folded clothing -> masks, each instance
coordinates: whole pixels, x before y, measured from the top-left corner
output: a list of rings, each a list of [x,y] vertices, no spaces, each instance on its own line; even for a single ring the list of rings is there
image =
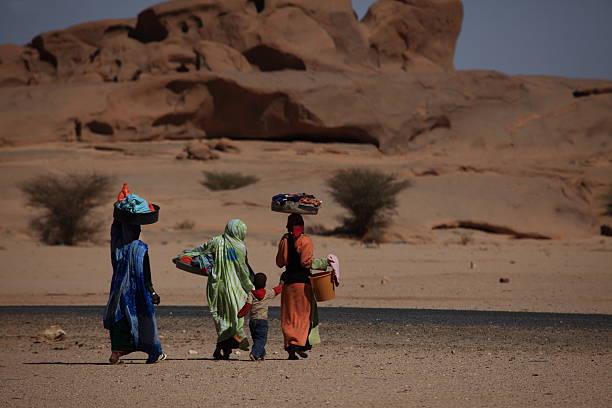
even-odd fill
[[[116,202],[114,206],[121,210],[132,213],[145,213],[154,212],[155,210],[152,205],[144,199],[133,193],[130,193],[127,197],[120,202]]]
[[[179,261],[186,264],[196,267],[207,273],[214,267],[214,262],[212,254],[208,253],[204,255],[189,256],[185,255],[180,257]]]
[[[334,281],[335,286],[339,286],[340,284],[340,263],[337,256],[333,254],[328,254],[327,259],[332,270],[333,281]]]
[[[147,202],[146,200],[135,194],[130,192],[129,188],[127,183],[124,183],[118,197],[115,207],[123,211],[134,213],[147,213],[156,211],[152,204]]]
[[[290,213],[309,214],[317,214],[322,202],[316,199],[314,195],[303,193],[298,194],[278,194],[272,197],[271,210],[278,212]]]
[[[281,204],[287,201],[294,202],[298,202],[301,204],[317,207],[321,206],[321,201],[316,199],[314,195],[310,194],[303,193],[295,194],[288,194],[282,193],[284,194],[278,194],[272,197],[272,202],[279,204]]]

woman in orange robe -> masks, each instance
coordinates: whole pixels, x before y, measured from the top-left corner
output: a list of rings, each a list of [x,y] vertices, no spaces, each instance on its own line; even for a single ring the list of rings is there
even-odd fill
[[[313,259],[313,244],[311,239],[304,234],[304,222],[302,216],[298,214],[291,214],[288,218],[287,225],[288,233],[283,236],[279,243],[276,259],[277,266],[285,269],[281,276],[281,283],[283,287],[281,297],[281,326],[283,333],[285,349],[288,353],[288,360],[297,360],[299,356],[303,358],[309,357],[306,353],[313,345],[320,342],[318,331],[318,319],[315,301],[309,277],[311,269],[325,269],[327,265],[327,259]]]

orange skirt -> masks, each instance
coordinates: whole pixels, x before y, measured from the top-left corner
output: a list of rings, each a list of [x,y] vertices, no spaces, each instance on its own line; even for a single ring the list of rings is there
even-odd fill
[[[313,297],[311,285],[302,283],[284,284],[281,295],[281,326],[284,338],[284,343],[285,349],[291,345],[306,346],[311,324],[311,316],[312,306],[311,302]]]

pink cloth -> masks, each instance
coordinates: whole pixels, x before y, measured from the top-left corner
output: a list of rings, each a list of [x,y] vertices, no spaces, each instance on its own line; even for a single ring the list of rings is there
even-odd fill
[[[332,269],[332,273],[334,282],[336,286],[336,287],[340,285],[340,264],[338,259],[336,255],[330,253],[327,257],[328,260]]]

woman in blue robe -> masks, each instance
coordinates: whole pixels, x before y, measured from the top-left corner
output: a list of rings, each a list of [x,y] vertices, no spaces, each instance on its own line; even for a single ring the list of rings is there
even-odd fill
[[[131,225],[115,219],[111,228],[111,261],[113,269],[113,274],[108,302],[104,314],[104,327],[109,330],[110,334],[112,354],[109,359],[110,364],[120,364],[120,357],[135,351],[141,351],[148,354],[147,363],[154,363],[165,359],[158,333],[154,310],[154,304],[159,304],[160,298],[155,292],[152,284],[147,244],[139,240],[141,229],[140,225]]]

